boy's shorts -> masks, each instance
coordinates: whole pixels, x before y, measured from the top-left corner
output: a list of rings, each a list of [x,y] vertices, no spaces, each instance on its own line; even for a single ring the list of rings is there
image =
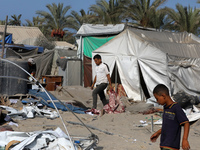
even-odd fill
[[[166,148],[159,148],[162,150],[172,150],[174,149]]]

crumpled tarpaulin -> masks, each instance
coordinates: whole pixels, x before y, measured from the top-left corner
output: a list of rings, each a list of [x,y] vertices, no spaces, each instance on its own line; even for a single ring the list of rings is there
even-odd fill
[[[44,92],[39,91],[35,90],[29,90],[29,94],[32,95],[33,95],[39,98],[42,98],[43,101],[41,101],[42,104],[55,109],[54,104],[53,106],[52,102],[48,102],[46,101],[50,100],[46,93]],[[70,104],[65,103],[66,106],[72,111],[76,113],[85,114],[86,109],[84,108],[77,107]],[[54,102],[57,108],[63,111],[68,111],[68,110],[64,105],[57,101],[55,102]],[[57,98],[53,96],[53,95],[48,92],[48,93],[52,100],[57,100]]]
[[[185,110],[184,108],[183,110],[185,113],[190,123],[191,122],[192,122],[200,119],[200,110],[199,112],[198,108],[196,108],[193,104],[193,108],[189,108]],[[160,125],[162,124],[162,123],[162,118],[157,121],[153,123],[155,124]]]
[[[75,137],[73,138],[77,140],[72,140],[74,147],[74,149],[71,142],[70,141],[68,136],[58,127],[58,128],[53,131],[53,130],[40,131],[28,132],[7,131],[0,132],[0,147],[4,148],[6,145],[6,149],[13,150],[21,150],[26,149],[37,150],[41,149],[50,150],[76,150],[80,149],[80,148],[84,150],[95,149],[97,145],[97,140],[90,137]],[[12,148],[10,147],[12,144]],[[13,144],[16,143],[16,145]]]
[[[32,105],[28,106],[23,106],[23,109],[19,110],[15,109],[11,107],[0,105],[0,108],[2,108],[8,111],[7,118],[6,116],[7,121],[12,121],[12,119],[10,118],[21,119],[33,118],[37,115],[40,116],[44,116],[51,119],[54,119],[60,116],[58,114],[56,111],[52,111],[49,109],[40,109],[36,106]]]
[[[10,149],[13,150],[21,150],[25,148],[32,149],[40,149],[44,148],[47,150],[52,150],[50,149],[59,150],[61,146],[63,150],[73,150],[73,147],[70,142],[67,135],[59,128],[57,128],[57,129],[53,131],[52,130],[44,131],[40,131],[30,132],[28,133],[24,132],[6,131],[0,132],[0,146],[4,147],[4,146],[13,141],[19,141],[19,144]],[[76,145],[75,148],[76,149],[77,149]]]
[[[67,64],[68,59],[67,61],[67,59],[63,57],[64,58],[61,57],[57,59],[56,62],[57,66],[60,66],[63,71],[65,71]]]

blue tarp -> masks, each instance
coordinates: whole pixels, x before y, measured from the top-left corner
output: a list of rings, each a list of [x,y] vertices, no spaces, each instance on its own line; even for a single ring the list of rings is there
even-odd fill
[[[44,102],[45,101],[41,101],[42,104],[55,109],[55,108],[52,103],[53,102],[47,102],[47,100],[50,100],[46,93],[44,92],[43,92],[36,90],[31,90],[33,89],[29,90],[29,94],[35,96],[39,98],[40,97],[44,100],[46,101]],[[85,114],[85,112],[87,109],[74,106],[70,104],[65,104],[70,110],[76,113],[83,114]],[[63,111],[68,111],[68,109],[59,102],[55,101],[57,102],[54,102],[57,108]],[[53,96],[53,95],[48,92],[48,93],[52,99],[53,100],[57,100],[57,98]]]
[[[5,48],[10,48],[8,47],[14,48],[12,47],[19,48],[27,50],[31,50],[37,48],[38,48],[38,52],[41,53],[43,53],[44,49],[43,47],[38,46],[26,45],[22,46],[14,45],[5,45]],[[12,44],[12,34],[9,34],[9,35],[5,37],[5,44]],[[1,43],[3,41],[1,40],[0,40]],[[1,45],[0,47],[1,49]]]
[[[22,46],[16,45],[5,45],[5,48],[17,48],[27,50],[32,50],[36,48],[38,48],[38,52],[41,53],[43,53],[44,49],[43,47],[36,46],[26,45]],[[0,44],[0,49],[2,47]]]
[[[22,46],[14,45],[5,45],[5,48],[17,48],[27,50],[32,50],[36,48],[38,48],[38,53],[43,53],[44,49],[43,47],[35,46],[26,45]],[[0,50],[2,48],[1,44],[0,46]]]
[[[9,35],[5,37],[5,44],[10,43],[8,44],[12,44],[12,34],[9,34]],[[3,41],[1,40],[0,40],[1,43]]]
[[[38,51],[39,53],[43,53],[44,49],[43,47],[38,46],[24,45],[24,46],[27,50],[31,50],[35,48],[38,48]]]

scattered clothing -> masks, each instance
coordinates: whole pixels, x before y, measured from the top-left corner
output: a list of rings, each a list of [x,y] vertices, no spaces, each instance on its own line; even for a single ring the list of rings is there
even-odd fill
[[[104,106],[103,108],[105,111],[105,112],[110,114],[111,113],[121,113],[125,111],[125,109],[121,101],[119,96],[113,91],[110,91],[109,98],[109,103]]]
[[[101,111],[97,109],[92,108],[92,109],[86,111],[84,112],[88,114],[92,114],[91,113],[94,114],[99,115]],[[89,113],[89,112],[90,112],[90,113]]]

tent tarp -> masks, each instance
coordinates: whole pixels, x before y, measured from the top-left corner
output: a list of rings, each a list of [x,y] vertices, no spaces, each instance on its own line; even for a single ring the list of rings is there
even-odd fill
[[[90,24],[83,24],[79,30],[78,29],[77,36],[89,36],[102,35],[117,34],[123,31],[125,26],[124,24],[115,24],[117,25],[110,24],[106,25],[100,24],[94,24],[96,25]]]
[[[6,36],[5,39],[5,45],[7,43],[11,44],[12,42],[12,34],[10,34]],[[0,44],[2,41],[3,40],[0,40]]]
[[[29,90],[29,94],[30,94],[43,99],[43,100],[45,100],[40,102],[47,106],[53,108],[55,108],[52,102],[50,102],[50,103],[46,101],[50,100],[46,93],[44,92],[40,92],[39,90],[39,92],[36,90]],[[84,110],[85,111],[88,109],[82,108],[81,108],[74,106],[70,104],[66,104],[68,108],[72,111],[76,113],[85,114]],[[68,109],[59,102],[54,102],[57,108],[63,111],[68,111]],[[55,98],[51,93],[48,93],[52,100],[57,100],[56,96]]]
[[[171,74],[168,65],[168,55],[176,55],[179,57],[183,57],[194,58],[193,60],[197,61],[196,57],[200,57],[200,44],[191,38],[191,36],[187,33],[175,33],[163,32],[149,31],[134,29],[127,29],[121,33],[98,49],[93,51],[92,55],[99,54],[102,56],[102,60],[109,65],[112,74],[114,68],[114,64],[116,63],[121,81],[124,88],[129,98],[134,98],[134,100],[141,100],[141,90],[142,88],[140,79],[142,77],[149,93],[152,97],[152,91],[155,86],[160,83],[164,84],[172,90],[171,84],[173,83],[176,92],[181,89],[176,84],[177,82],[174,83],[170,79]],[[196,73],[193,73],[194,69],[191,70],[189,74],[185,73],[180,73],[180,67],[176,74],[180,80],[185,81],[185,86],[190,87],[190,91],[193,89],[200,91],[200,89],[189,82],[190,81],[186,82],[188,78],[195,78],[196,80],[200,80]],[[95,65],[93,61],[92,67],[94,72]],[[193,62],[191,58],[189,62]],[[170,68],[172,70],[176,68]],[[184,86],[181,88],[184,89]]]
[[[26,50],[32,50],[37,48],[38,49],[38,53],[43,53],[44,49],[43,47],[37,46],[25,45],[21,46],[23,45],[5,45],[5,48],[19,49]],[[2,49],[2,47],[0,44],[0,49]]]
[[[92,52],[98,48],[103,45],[107,42],[115,37],[116,36],[113,36],[109,37],[84,37],[83,40],[84,43],[83,47],[84,55],[88,57],[92,58]]]

